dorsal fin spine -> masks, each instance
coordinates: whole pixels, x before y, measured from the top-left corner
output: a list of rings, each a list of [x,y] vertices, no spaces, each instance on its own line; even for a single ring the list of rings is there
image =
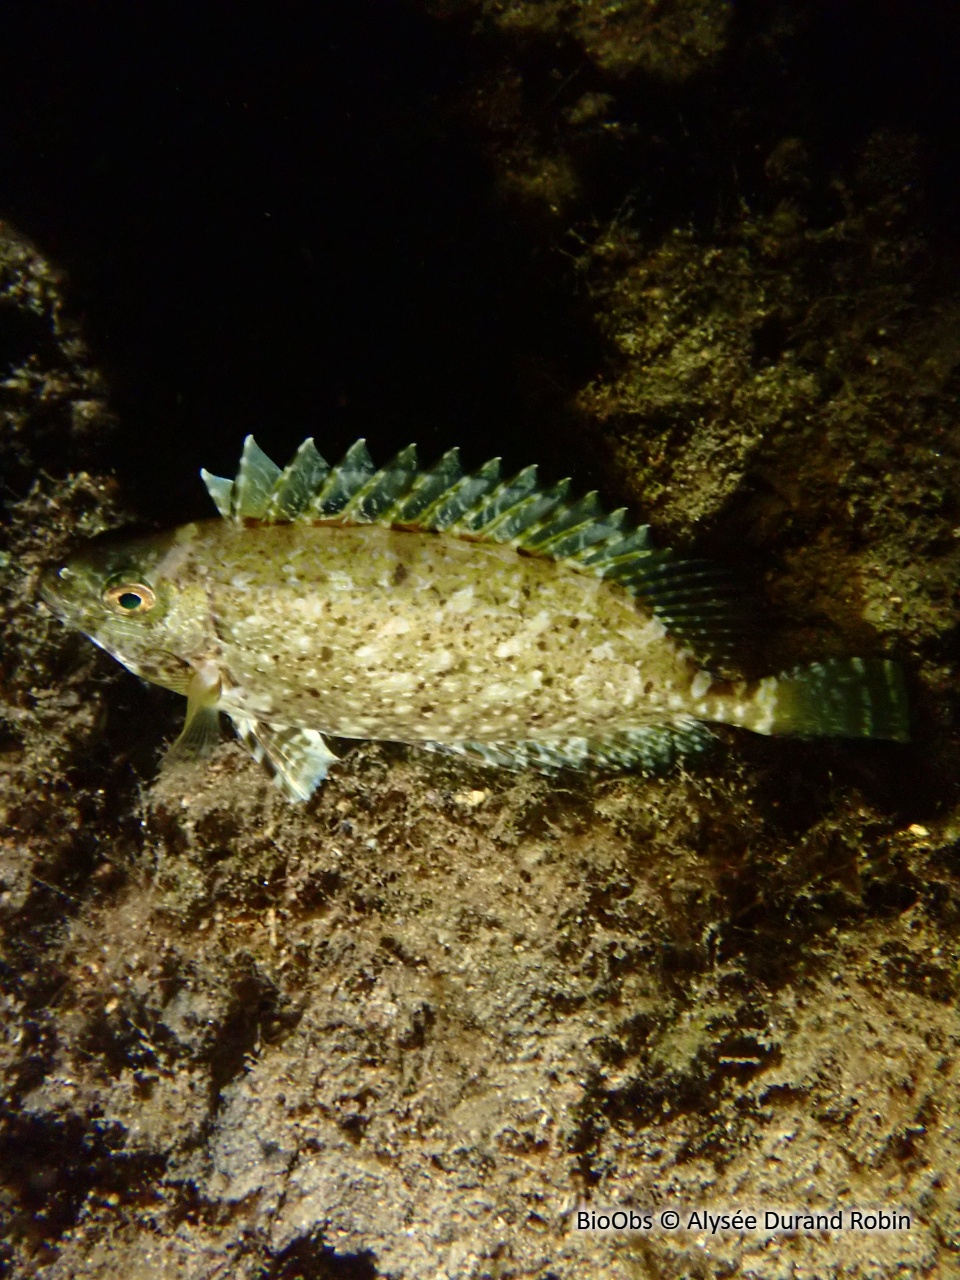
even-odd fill
[[[586,522],[581,530],[572,530],[570,536],[576,535],[576,545],[561,557],[569,563],[587,571],[596,572],[593,568],[593,562],[606,545],[611,544],[620,538],[627,517],[626,508],[619,508],[600,519]]]
[[[209,494],[221,516],[230,518],[233,508],[232,495],[234,481],[214,475],[201,468],[200,475]]]
[[[591,491],[574,503],[562,507],[534,529],[528,530],[524,540],[524,546],[528,550],[544,553],[546,548],[578,529],[590,527],[603,519],[603,511],[595,491]]]
[[[421,520],[424,526],[440,531],[445,531],[453,525],[497,484],[501,468],[499,459],[492,459],[475,473],[459,480],[429,508],[423,514]]]
[[[284,469],[273,488],[264,518],[269,521],[282,522],[296,519],[309,503],[330,472],[330,466],[316,449],[313,438],[309,437],[302,442],[290,464]]]
[[[529,532],[534,531],[562,505],[571,481],[564,480],[546,491],[535,491],[504,514],[489,531],[487,535],[491,540],[524,545],[526,536]]]
[[[375,470],[366,447],[365,440],[361,438],[352,445],[340,463],[330,471],[318,493],[314,496],[306,509],[312,517],[321,519],[339,515],[358,489],[365,485]]]
[[[281,474],[280,468],[260,449],[252,435],[248,435],[245,439],[237,476],[233,486],[231,515],[235,520],[260,519],[266,510],[272,492]]]
[[[409,492],[397,500],[393,507],[384,513],[383,520],[403,525],[416,525],[442,494],[448,491],[451,485],[457,482],[463,475],[458,448],[453,448],[445,453],[431,469],[418,475],[412,483]]]
[[[502,512],[487,528],[486,535],[497,541],[507,541],[528,526],[537,518],[536,513],[545,501],[549,503],[553,501],[554,490],[548,491],[535,487]],[[513,534],[508,533],[510,529],[514,530]]]
[[[615,571],[631,565],[637,567],[649,556],[655,554],[650,537],[648,526],[640,526],[626,533],[622,533],[605,544],[599,544],[583,557],[583,563],[592,568],[600,576],[615,576]]]
[[[537,467],[532,464],[510,479],[499,483],[485,498],[482,504],[473,510],[466,513],[456,527],[456,531],[463,531],[478,537],[485,537],[489,529],[513,506],[536,487],[537,479]]]
[[[536,553],[560,560],[564,560],[578,568],[582,568],[578,558],[586,550],[612,536],[617,531],[604,523],[598,521],[582,523],[545,542],[525,543],[526,548]]]
[[[410,444],[403,450],[385,467],[378,471],[354,493],[339,514],[341,519],[346,523],[352,519],[362,522],[372,522],[380,519],[383,513],[391,508],[400,494],[408,490],[417,470],[416,447]]]

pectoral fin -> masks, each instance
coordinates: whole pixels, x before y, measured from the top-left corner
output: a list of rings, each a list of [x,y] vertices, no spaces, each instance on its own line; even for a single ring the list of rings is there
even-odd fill
[[[231,716],[238,735],[258,762],[262,763],[279,789],[295,802],[305,802],[325,778],[330,764],[339,758],[328,747],[321,733],[315,730],[272,725],[236,716]]]
[[[194,672],[187,686],[187,714],[183,730],[170,749],[169,758],[179,760],[195,759],[208,755],[220,740],[219,715],[218,710],[221,688],[219,672],[212,663],[203,666]]]

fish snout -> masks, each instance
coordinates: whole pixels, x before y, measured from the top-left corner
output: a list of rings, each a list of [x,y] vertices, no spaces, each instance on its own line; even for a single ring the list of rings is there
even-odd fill
[[[69,574],[69,570],[65,567],[57,567],[51,566],[42,571],[39,578],[37,589],[40,600],[54,613],[61,617],[67,613],[67,605],[64,589],[64,580]]]

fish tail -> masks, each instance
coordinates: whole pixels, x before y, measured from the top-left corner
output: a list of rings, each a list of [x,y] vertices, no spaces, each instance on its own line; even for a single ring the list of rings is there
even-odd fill
[[[910,735],[906,686],[901,666],[895,662],[884,659],[837,658],[816,663],[760,682],[757,700],[767,702],[766,724],[752,726],[767,733],[878,739],[907,742]]]

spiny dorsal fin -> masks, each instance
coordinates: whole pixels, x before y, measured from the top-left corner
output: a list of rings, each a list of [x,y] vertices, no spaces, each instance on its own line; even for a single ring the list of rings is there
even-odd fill
[[[397,499],[392,507],[383,513],[382,522],[415,527],[423,520],[425,513],[433,507],[438,498],[463,477],[458,448],[453,448],[444,454],[438,462],[429,471],[417,474],[412,481],[408,492]]]
[[[565,479],[547,491],[535,489],[505,510],[484,528],[476,532],[490,541],[521,544],[526,548],[526,535],[532,532],[563,503],[570,481]],[[466,523],[467,518],[451,529],[455,532]]]
[[[248,435],[245,440],[238,474],[234,484],[232,513],[237,520],[263,518],[276,484],[281,476],[281,470],[257,445],[252,435]]]
[[[211,497],[221,516],[228,517],[232,514],[232,494],[234,486],[234,482],[226,478],[217,476],[201,468],[200,475]]]
[[[703,561],[681,559],[671,552],[654,548],[648,525],[627,528],[624,508],[607,514],[594,493],[568,504],[568,479],[546,490],[539,487],[536,466],[529,466],[510,479],[502,479],[498,457],[471,474],[464,474],[457,449],[449,450],[429,471],[418,472],[415,446],[406,447],[384,468],[376,470],[363,440],[356,441],[339,464],[331,469],[308,438],[283,472],[247,436],[237,477],[234,482],[200,472],[220,513],[237,521],[258,520],[274,523],[295,521],[352,524],[378,523],[512,545],[519,550],[552,558],[615,582],[643,601],[673,634],[714,659],[724,659],[746,627],[740,602],[723,573]]]
[[[360,439],[351,446],[341,463],[330,471],[302,513],[301,518],[322,519],[340,515],[353,496],[364,487],[375,473],[375,469],[366,447],[365,440]]]
[[[430,504],[416,519],[416,526],[426,530],[442,531],[453,527],[496,483],[499,477],[499,459],[493,459],[472,475],[461,475]],[[390,511],[383,516],[386,523],[395,522]]]
[[[533,465],[527,467],[511,480],[501,482],[459,520],[453,531],[483,537],[512,508],[537,487],[537,467]],[[495,463],[499,466],[499,459],[494,459]]]
[[[316,449],[311,437],[303,442],[291,463],[282,471],[264,454],[252,437],[247,437],[236,481],[200,472],[219,511],[237,520],[253,519],[279,523],[296,520],[353,523],[384,523],[510,543],[522,549],[557,558],[573,558],[588,568],[604,566],[611,557],[649,543],[645,528],[623,537],[624,511],[605,514],[594,493],[567,505],[568,479],[545,491],[538,486],[536,466],[529,466],[509,480],[501,480],[500,459],[492,459],[472,474],[464,474],[457,449],[449,450],[430,471],[418,472],[416,450],[413,444],[400,452],[386,467],[376,471],[363,440],[356,441],[339,464],[331,469]],[[586,553],[602,544],[607,552],[590,558]]]
[[[200,475],[221,515],[228,516],[239,522],[245,519],[259,519],[264,517],[283,473],[258,446],[252,435],[245,437],[238,473],[235,482],[216,476],[202,469]]]
[[[364,523],[378,521],[394,506],[398,498],[408,492],[412,481],[417,474],[417,454],[415,445],[410,445],[399,453],[387,466],[378,471],[355,491],[340,513],[340,519],[345,522],[355,521]]]
[[[296,519],[320,489],[330,472],[330,466],[317,450],[312,437],[303,441],[292,461],[281,474],[276,482],[264,515],[266,521],[279,523]]]

